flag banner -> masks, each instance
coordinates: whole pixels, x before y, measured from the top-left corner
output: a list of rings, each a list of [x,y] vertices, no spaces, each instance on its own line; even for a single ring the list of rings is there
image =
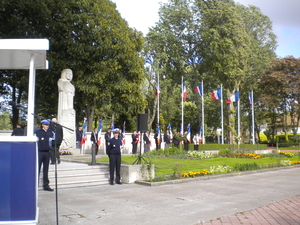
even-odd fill
[[[184,81],[182,81],[182,97],[183,101],[186,101],[187,95],[186,87],[184,83]]]
[[[169,130],[170,134],[170,138],[172,141],[173,137],[172,128],[170,124],[169,123],[167,129]]]
[[[180,125],[180,133],[182,133],[183,132],[182,123]]]
[[[252,93],[250,93],[248,98],[248,102],[250,105],[253,104],[253,98]]]
[[[125,141],[125,133],[126,127],[126,123],[125,120],[122,126],[123,126],[123,138],[124,136],[123,140],[123,144],[124,146],[126,142]]]
[[[198,86],[195,88],[194,87],[194,91],[197,91],[201,97],[203,95],[202,90],[202,85],[200,85]]]
[[[222,95],[221,94],[221,88],[217,90],[212,93],[212,97],[214,101],[219,100],[217,99],[221,99]]]
[[[83,133],[80,145],[86,144],[85,143],[85,142],[87,139],[87,119],[88,118],[84,117],[83,132]]]
[[[190,143],[191,141],[191,128],[190,124],[188,124],[187,131],[187,139]]]
[[[202,137],[202,135],[203,129],[202,124],[199,129],[199,136]]]
[[[114,122],[112,120],[111,124],[111,128],[113,131],[114,127]]]
[[[155,96],[159,96],[160,92],[160,88],[158,83],[155,91]]]
[[[234,95],[233,95],[228,99],[226,103],[230,103],[239,101],[239,91],[236,91]]]
[[[103,126],[103,122],[101,118],[99,121],[98,132],[98,136],[97,145],[100,146],[101,142],[101,134]]]

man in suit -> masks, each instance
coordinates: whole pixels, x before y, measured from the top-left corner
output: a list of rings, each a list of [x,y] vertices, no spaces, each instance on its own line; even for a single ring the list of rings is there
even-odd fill
[[[136,154],[137,152],[137,147],[139,139],[138,138],[137,132],[135,129],[132,134],[132,154]]]

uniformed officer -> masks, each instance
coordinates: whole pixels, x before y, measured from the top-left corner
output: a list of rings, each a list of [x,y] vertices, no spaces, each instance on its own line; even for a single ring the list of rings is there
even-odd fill
[[[55,135],[53,131],[49,130],[50,121],[46,120],[42,120],[41,122],[42,126],[42,129],[40,129],[35,132],[38,139],[38,149],[39,169],[39,175],[40,173],[41,166],[43,163],[43,189],[47,191],[53,191],[53,190],[49,185],[48,172],[49,168],[50,154],[50,149],[52,146],[52,141],[55,137]]]
[[[114,185],[114,180],[115,180],[117,184],[122,184],[121,181],[120,173],[121,161],[121,149],[123,148],[123,144],[121,139],[118,137],[119,133],[119,128],[118,130],[117,128],[113,130],[113,138],[110,139],[108,143],[108,149],[107,154],[109,158],[110,176],[110,184],[113,185]],[[114,179],[114,171],[116,168],[116,179]]]

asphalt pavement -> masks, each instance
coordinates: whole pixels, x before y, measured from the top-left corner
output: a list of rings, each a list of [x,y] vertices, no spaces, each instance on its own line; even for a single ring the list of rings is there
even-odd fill
[[[116,225],[140,225],[144,224],[159,225],[197,225],[201,224],[210,225],[220,224],[224,225],[235,224],[260,224],[264,225],[271,224],[289,225],[294,224],[300,225],[300,167],[290,167],[278,170],[215,179],[201,180],[184,183],[155,186],[145,186],[137,184],[103,185],[87,187],[57,189],[58,200],[56,209],[56,192],[50,192],[39,190],[38,195],[39,217],[39,225],[49,225],[58,224],[62,225],[75,224],[93,225],[97,224]],[[63,161],[59,166],[63,167]]]

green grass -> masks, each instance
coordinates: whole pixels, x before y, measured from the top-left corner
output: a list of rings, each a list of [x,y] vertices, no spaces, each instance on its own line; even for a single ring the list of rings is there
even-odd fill
[[[187,172],[191,171],[196,172],[205,169],[209,170],[211,165],[212,166],[225,165],[229,166],[233,166],[236,164],[248,164],[255,163],[261,166],[263,165],[278,164],[279,160],[284,159],[300,161],[300,155],[292,158],[288,158],[282,157],[283,158],[271,157],[267,157],[258,159],[236,158],[215,158],[203,160],[178,159],[174,159],[166,158],[162,159],[158,158],[150,158],[152,159],[145,158],[146,161],[151,163],[155,165],[156,169],[155,175],[164,175],[173,174],[174,170],[173,170],[176,164],[182,166],[181,172]],[[136,156],[122,156],[122,164],[126,164],[130,165],[136,160]],[[108,162],[108,157],[103,157],[97,160],[99,162]]]

